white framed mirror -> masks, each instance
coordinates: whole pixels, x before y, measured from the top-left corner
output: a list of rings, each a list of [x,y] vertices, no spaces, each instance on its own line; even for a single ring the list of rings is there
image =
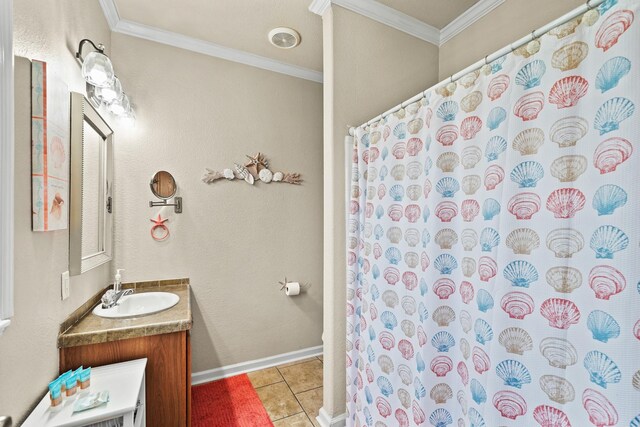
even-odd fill
[[[71,172],[70,195],[70,238],[69,267],[70,275],[78,275],[112,260],[113,220],[113,150],[112,141],[113,131],[90,103],[81,93],[71,93]]]

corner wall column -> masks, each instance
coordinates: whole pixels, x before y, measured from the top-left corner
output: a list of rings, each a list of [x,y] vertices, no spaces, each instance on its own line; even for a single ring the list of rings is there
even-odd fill
[[[323,27],[323,66],[324,84],[323,88],[324,144],[323,152],[324,166],[324,220],[323,279],[324,283],[323,318],[324,372],[323,405],[319,412],[318,421],[323,427],[344,427],[346,406],[345,399],[346,390],[345,381],[345,351],[344,332],[346,327],[345,290],[346,284],[344,239],[335,239],[339,234],[345,232],[345,190],[344,152],[343,139],[334,139],[334,44],[333,11],[331,5],[322,13]]]

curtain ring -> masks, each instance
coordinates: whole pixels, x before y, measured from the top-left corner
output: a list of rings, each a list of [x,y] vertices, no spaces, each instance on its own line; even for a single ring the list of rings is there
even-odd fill
[[[488,56],[487,54],[484,58],[484,65],[488,65],[488,64],[487,60]]]
[[[587,0],[586,2],[586,6],[588,11],[593,9],[591,5],[590,6],[591,0]]]

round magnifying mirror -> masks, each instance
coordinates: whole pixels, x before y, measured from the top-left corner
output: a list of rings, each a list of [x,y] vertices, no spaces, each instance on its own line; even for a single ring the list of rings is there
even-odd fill
[[[157,197],[165,200],[170,198],[174,196],[176,192],[176,185],[175,181],[173,177],[169,172],[165,171],[158,171],[153,177],[150,183],[150,187],[153,194]]]

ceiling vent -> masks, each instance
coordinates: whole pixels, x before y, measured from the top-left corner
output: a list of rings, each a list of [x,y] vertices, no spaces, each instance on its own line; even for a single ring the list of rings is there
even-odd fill
[[[295,47],[299,44],[301,39],[300,34],[296,31],[290,28],[283,27],[279,27],[270,31],[268,36],[270,43],[279,48],[286,49],[290,49]]]

